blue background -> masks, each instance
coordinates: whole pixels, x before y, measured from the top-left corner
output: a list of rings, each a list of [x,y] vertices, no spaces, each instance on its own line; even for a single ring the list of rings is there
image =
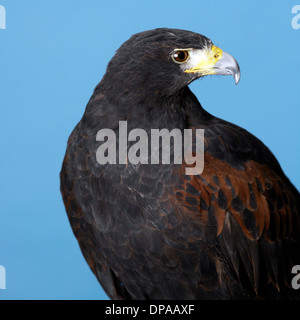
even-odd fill
[[[300,106],[299,78],[300,70],[300,30],[294,30],[291,25],[292,15],[291,10],[297,1],[223,1],[159,0],[151,1],[129,0],[125,1],[67,0],[0,0],[0,5],[6,6],[7,30],[0,30],[0,141],[1,147],[0,170],[0,265],[5,266],[7,274],[7,290],[0,290],[0,299],[108,299],[83,258],[68,222],[59,190],[59,173],[69,134],[82,115],[86,104],[96,84],[101,80],[108,62],[118,47],[134,33],[158,27],[171,27],[185,29],[204,34],[225,51],[231,53],[239,62],[242,74],[241,83],[235,87],[233,77],[210,77],[194,82],[191,86],[203,106],[214,115],[242,126],[260,138],[274,153],[289,178],[300,190],[300,130],[299,126]]]

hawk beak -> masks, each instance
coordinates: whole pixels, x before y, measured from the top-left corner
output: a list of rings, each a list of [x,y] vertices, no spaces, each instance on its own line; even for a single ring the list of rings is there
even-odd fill
[[[234,78],[236,84],[238,84],[240,80],[240,69],[238,64],[236,60],[229,54],[225,52],[222,52],[222,56],[220,60],[218,60],[214,67],[215,74],[226,75],[232,75]]]
[[[213,45],[210,49],[205,49],[198,52],[191,53],[192,56],[190,60],[187,64],[187,68],[183,72],[190,73],[196,73],[201,76],[217,74],[222,75],[232,75],[234,78],[236,84],[238,84],[240,80],[240,69],[238,64],[236,60],[229,54],[223,51],[219,48]]]

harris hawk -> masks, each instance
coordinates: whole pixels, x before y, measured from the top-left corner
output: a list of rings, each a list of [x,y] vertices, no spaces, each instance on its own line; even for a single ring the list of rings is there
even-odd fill
[[[293,266],[300,264],[300,200],[299,193],[286,176],[272,153],[259,139],[240,127],[213,116],[203,108],[188,86],[194,80],[209,74],[233,75],[237,84],[240,77],[239,65],[232,56],[213,45],[212,41],[203,35],[184,30],[161,28],[135,34],[120,47],[109,63],[105,74],[95,90],[86,107],[83,117],[70,135],[60,175],[62,197],[71,226],[86,261],[109,297],[113,299],[300,299],[300,290],[294,290],[291,284]],[[112,130],[118,143],[122,138],[119,134],[119,121],[127,121],[128,131],[139,127],[149,134],[152,129],[204,130],[204,170],[199,174],[189,175],[184,171],[188,164],[168,163],[98,163],[96,154],[101,142],[96,138],[99,130],[105,128]],[[171,159],[174,154],[174,144],[170,149]],[[128,141],[128,147],[134,143]],[[115,150],[118,159],[119,150]]]

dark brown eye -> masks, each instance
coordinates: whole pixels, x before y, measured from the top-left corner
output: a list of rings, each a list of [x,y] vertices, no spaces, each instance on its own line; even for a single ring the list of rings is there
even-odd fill
[[[189,57],[189,51],[185,50],[177,50],[173,52],[172,57],[175,62],[179,63],[183,63],[187,61]]]

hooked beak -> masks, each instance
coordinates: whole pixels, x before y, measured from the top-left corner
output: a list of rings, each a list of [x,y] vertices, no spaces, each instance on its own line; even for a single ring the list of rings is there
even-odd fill
[[[238,84],[240,80],[240,69],[238,64],[236,60],[229,54],[223,51],[219,47],[213,46],[209,49],[204,49],[205,51],[200,54],[196,52],[197,53],[191,53],[192,57],[187,65],[187,69],[184,70],[184,72],[189,73],[198,73],[200,76],[216,74],[223,75],[232,75],[234,78],[236,84]]]
[[[231,75],[235,78],[235,83],[238,84],[240,80],[240,69],[238,64],[236,60],[229,54],[223,51],[222,56],[222,58],[214,65],[215,74],[226,75]]]

